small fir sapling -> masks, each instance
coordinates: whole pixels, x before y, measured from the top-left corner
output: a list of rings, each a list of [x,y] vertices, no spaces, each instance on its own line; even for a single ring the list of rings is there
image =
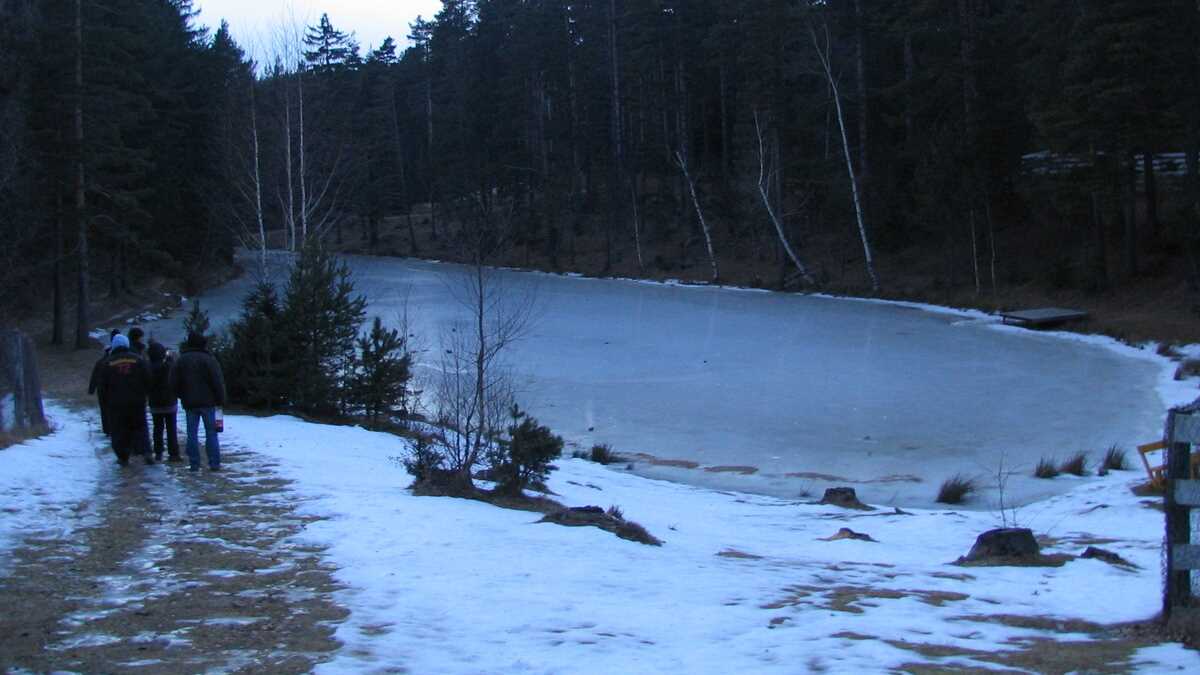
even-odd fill
[[[522,490],[532,485],[543,483],[555,467],[550,463],[562,455],[563,439],[552,433],[548,427],[543,426],[514,404],[509,411],[510,423],[506,430],[506,437],[498,440],[491,456],[492,469],[497,478],[498,490],[511,494],[520,494]]]
[[[407,412],[408,386],[411,374],[411,357],[407,350],[406,339],[397,329],[385,329],[380,318],[375,316],[370,333],[359,337],[357,341],[358,354],[348,388],[348,401],[353,409],[362,410],[371,426],[394,414]]]

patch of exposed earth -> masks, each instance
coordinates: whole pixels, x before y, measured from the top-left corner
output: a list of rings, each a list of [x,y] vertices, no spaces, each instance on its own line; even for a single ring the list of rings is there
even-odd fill
[[[49,533],[32,533],[14,554],[8,573],[0,582],[0,665],[8,672],[55,671],[154,673],[202,672],[307,672],[341,646],[332,633],[349,612],[330,599],[338,588],[321,549],[298,543],[294,537],[311,519],[295,512],[295,501],[285,498],[287,486],[253,455],[228,447],[222,473],[187,472],[186,463],[145,466],[135,459],[125,469],[107,461],[90,517],[68,542]]]

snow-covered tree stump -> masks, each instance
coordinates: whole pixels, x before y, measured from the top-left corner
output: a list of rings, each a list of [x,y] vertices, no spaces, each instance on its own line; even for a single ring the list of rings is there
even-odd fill
[[[1026,528],[998,528],[980,534],[967,556],[961,560],[969,562],[997,559],[1032,560],[1038,559],[1040,555],[1040,548],[1031,530]]]
[[[32,340],[17,330],[0,330],[0,432],[27,432],[42,428],[45,423],[35,349]]]
[[[858,510],[874,510],[874,508],[862,503],[857,497],[855,489],[851,487],[835,487],[826,489],[823,497],[819,503],[826,505],[831,505]]]

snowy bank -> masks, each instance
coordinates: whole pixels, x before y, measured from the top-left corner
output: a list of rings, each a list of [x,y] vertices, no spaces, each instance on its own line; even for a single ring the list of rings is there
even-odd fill
[[[108,450],[91,417],[47,401],[45,412],[53,433],[0,450],[0,572],[6,573],[11,561],[11,551],[29,536],[69,541],[73,532],[90,522],[96,511],[93,501],[102,468],[98,456]]]
[[[961,567],[950,563],[968,551],[978,533],[1001,524],[999,513],[973,511],[849,512],[829,507],[657,481],[574,459],[561,460],[548,485],[567,505],[615,505],[667,543],[661,548],[629,543],[597,529],[537,524],[538,514],[504,510],[473,501],[412,496],[405,488],[410,479],[394,459],[408,449],[399,438],[354,428],[315,425],[287,417],[227,419],[229,441],[256,451],[237,458],[295,481],[281,498],[300,503],[303,513],[323,517],[307,526],[303,540],[325,546],[345,588],[337,597],[352,613],[336,632],[345,645],[322,672],[366,672],[391,668],[440,673],[750,672],[791,673],[824,668],[834,672],[879,672],[913,662],[971,668],[1001,668],[1006,655],[1041,646],[1092,644],[1091,625],[1152,619],[1159,609],[1162,515],[1129,492],[1140,472],[1116,472],[1104,478],[1073,479],[1075,487],[1062,495],[1018,509],[1014,518],[1043,538],[1043,552],[1078,555],[1091,543],[1112,550],[1138,566],[1131,570],[1091,559],[1075,559],[1060,567]],[[1200,656],[1175,644],[1122,655],[1112,666],[1122,670],[1200,669]],[[878,541],[823,540],[843,527],[868,533]]]

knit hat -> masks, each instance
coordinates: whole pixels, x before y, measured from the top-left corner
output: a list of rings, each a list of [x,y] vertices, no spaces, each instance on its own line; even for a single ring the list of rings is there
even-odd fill
[[[112,350],[121,349],[128,349],[130,345],[128,338],[124,335],[119,334],[112,337],[111,346]]]

